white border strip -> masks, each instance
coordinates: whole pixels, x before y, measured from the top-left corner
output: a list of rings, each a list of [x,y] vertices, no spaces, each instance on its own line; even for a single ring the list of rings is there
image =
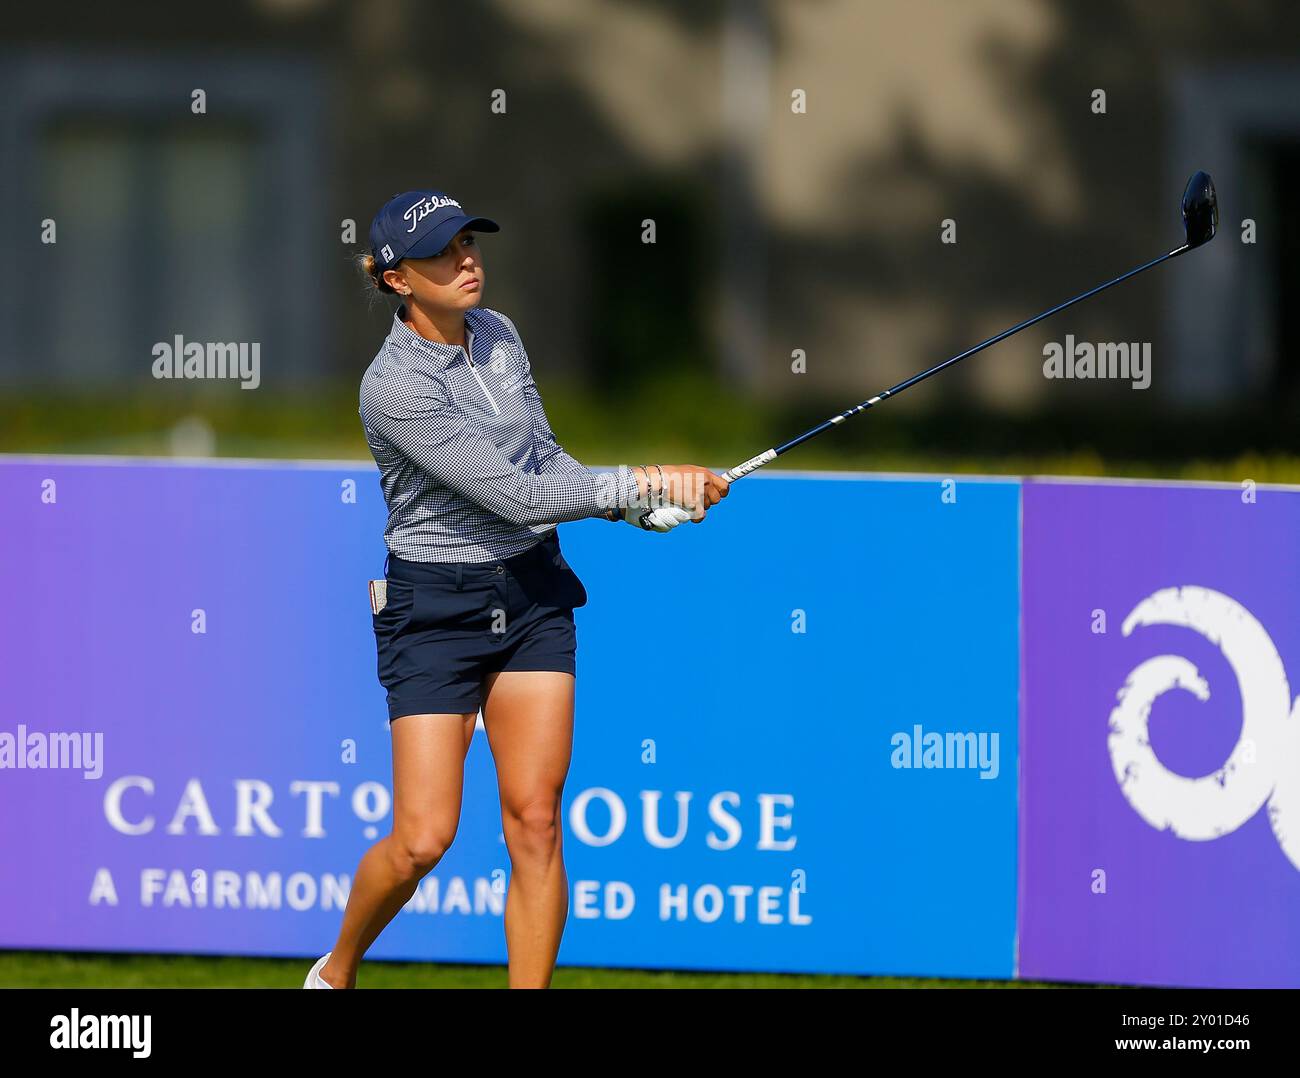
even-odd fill
[[[123,466],[138,465],[217,468],[221,467],[302,470],[357,470],[377,472],[377,466],[373,461],[351,460],[321,460],[286,458],[187,457],[178,456],[158,457],[121,455],[67,454],[0,454],[0,463],[62,464]]]
[[[960,472],[881,472],[855,471],[805,471],[790,469],[763,469],[744,478],[774,479],[781,478],[882,480],[899,481],[929,481],[952,479],[961,482],[985,482],[996,483],[1019,482],[1134,486],[1165,486],[1241,490],[1240,481],[1160,478],[1030,474],[971,474]],[[1260,482],[1255,485],[1261,489],[1300,491],[1300,484],[1289,484]]]
[[[1062,484],[1074,484],[1089,483],[1095,485],[1129,486],[1138,485],[1152,485],[1232,490],[1241,491],[1241,482],[1228,480],[1201,480],[1153,478],[1068,476],[1034,475],[1021,477],[1028,482],[1046,482]],[[1290,491],[1300,491],[1300,484],[1289,484],[1260,482],[1256,484],[1257,488],[1264,489]]]
[[[999,475],[933,472],[929,473],[849,471],[823,470],[818,471],[787,469],[763,470],[752,473],[753,477],[761,479],[794,478],[817,479],[842,479],[908,481],[952,479],[975,482],[1019,482],[1023,477],[1019,475]]]
[[[1241,490],[1240,481],[1067,475],[979,474],[932,472],[889,472],[777,469],[756,471],[746,478],[771,479],[792,478],[823,480],[893,481],[928,481],[952,479],[962,482],[989,483],[1023,482],[1117,486],[1156,486]],[[146,465],[166,467],[186,467],[306,470],[345,470],[375,473],[379,470],[373,461],[355,460],[323,460],[291,458],[190,457],[77,454],[20,454],[0,453],[0,463],[58,464],[123,466]],[[1258,489],[1300,492],[1300,484],[1259,482]],[[614,470],[615,465],[589,465],[596,470]]]

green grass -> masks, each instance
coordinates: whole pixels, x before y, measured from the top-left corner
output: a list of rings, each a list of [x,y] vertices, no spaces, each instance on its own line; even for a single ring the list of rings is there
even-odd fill
[[[149,955],[82,954],[13,951],[0,953],[0,988],[108,987],[119,988],[299,988],[311,964],[307,959],[278,959]],[[1030,982],[912,978],[619,970],[559,967],[552,983],[555,988],[998,988],[1059,987]],[[359,988],[506,988],[507,978],[505,967],[415,963],[367,962],[361,969]]]
[[[974,409],[921,413],[900,409],[866,415],[801,447],[767,469],[1021,475],[1081,475],[1300,484],[1300,449],[1291,420],[1262,411],[1196,415],[1135,408],[1003,416]],[[150,386],[125,395],[0,396],[0,452],[161,456],[194,453],[194,442],[174,437],[179,423],[211,432],[211,453],[218,457],[371,461],[359,420],[354,386],[309,394]],[[845,404],[831,399],[745,400],[706,380],[680,377],[656,381],[653,406],[620,404],[562,384],[546,389],[547,414],[563,446],[578,459],[594,464],[653,461],[728,467],[823,420]]]

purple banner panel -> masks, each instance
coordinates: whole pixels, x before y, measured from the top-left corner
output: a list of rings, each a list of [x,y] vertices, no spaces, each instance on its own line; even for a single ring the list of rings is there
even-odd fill
[[[1019,973],[1029,979],[1210,987],[1300,987],[1300,706],[1292,688],[1300,679],[1300,491],[1270,488],[1103,482],[1026,482],[1023,491],[1022,729]]]

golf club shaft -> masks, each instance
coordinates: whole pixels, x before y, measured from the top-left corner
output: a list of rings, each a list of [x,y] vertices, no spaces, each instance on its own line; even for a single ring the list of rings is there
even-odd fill
[[[842,423],[849,418],[874,406],[949,367],[1071,306],[1135,276],[1191,249],[1191,244],[1185,244],[1134,269],[1024,321],[904,381],[808,430],[782,445],[770,449],[722,473],[722,477],[732,482],[763,466],[793,448]]]

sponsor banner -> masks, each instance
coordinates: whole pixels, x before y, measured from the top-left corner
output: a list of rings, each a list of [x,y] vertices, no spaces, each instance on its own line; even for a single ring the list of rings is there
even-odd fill
[[[1300,660],[1300,492],[1252,487],[1025,481],[1023,498],[1023,698],[1019,971],[1024,978],[1188,986],[1300,986],[1300,720],[1293,688]]]
[[[577,613],[579,642],[575,746],[561,811],[571,910],[559,960],[579,965],[1007,977],[1013,974],[1018,774],[1018,481],[756,477],[740,485],[707,523],[660,536],[597,520],[562,525],[561,543],[592,597]],[[392,826],[390,741],[376,663],[367,580],[382,575],[384,509],[374,468],[150,464],[25,458],[0,461],[3,531],[0,692],[0,794],[0,947],[319,956],[333,944],[358,858]],[[452,848],[370,951],[377,958],[500,963],[505,957],[502,916],[509,871],[492,758],[481,729],[469,749],[461,820]]]

